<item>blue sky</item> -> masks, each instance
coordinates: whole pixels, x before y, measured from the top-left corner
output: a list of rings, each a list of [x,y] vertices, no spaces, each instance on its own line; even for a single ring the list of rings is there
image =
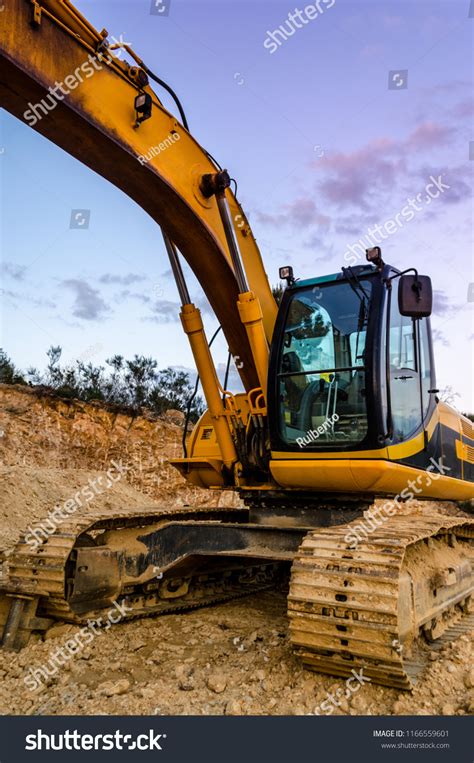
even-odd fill
[[[434,323],[439,387],[450,385],[461,395],[453,401],[464,410],[473,410],[474,301],[468,301],[469,284],[473,282],[472,184],[474,161],[469,160],[469,143],[473,140],[472,47],[474,3],[469,0],[373,2],[319,0],[320,11],[271,53],[265,39],[306,3],[233,0],[171,0],[167,16],[150,15],[151,0],[77,0],[78,9],[98,28],[130,43],[152,70],[172,85],[183,102],[192,133],[238,180],[240,197],[259,243],[271,283],[276,283],[279,265],[292,264],[298,276],[305,277],[338,271],[346,254],[374,226],[398,218],[381,244],[385,259],[400,268],[414,265],[432,276],[436,298]],[[3,345],[19,366],[44,365],[45,353],[50,344],[61,344],[65,360],[81,357],[100,363],[115,353],[153,355],[161,366],[193,367],[192,357],[178,321],[178,301],[158,227],[122,193],[9,114],[2,112],[0,141],[2,177]],[[88,230],[69,228],[72,209],[91,210]],[[431,178],[442,179],[442,191],[427,204],[425,189]],[[413,218],[400,218],[400,211],[421,193]],[[221,339],[214,350],[217,364],[225,362],[226,344]],[[205,306],[201,288],[189,273],[192,295]],[[208,310],[204,314],[209,335],[217,325]],[[174,108],[164,93],[164,104]]]

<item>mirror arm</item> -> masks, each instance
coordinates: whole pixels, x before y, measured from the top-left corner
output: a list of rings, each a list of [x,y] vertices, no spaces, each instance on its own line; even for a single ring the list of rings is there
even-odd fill
[[[421,293],[421,284],[419,280],[418,272],[416,268],[412,267],[407,269],[388,278],[383,279],[388,288],[391,288],[391,282],[395,279],[410,272],[415,272],[415,281],[412,288],[416,293],[416,301],[419,302],[421,301],[420,291]]]

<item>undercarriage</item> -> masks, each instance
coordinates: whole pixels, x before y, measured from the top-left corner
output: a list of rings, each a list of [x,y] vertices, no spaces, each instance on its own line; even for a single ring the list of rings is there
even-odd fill
[[[428,652],[474,627],[470,606],[474,585],[472,543],[474,536],[474,520],[465,517],[406,513],[389,517],[353,545],[358,528],[368,526],[363,514],[371,502],[312,502],[303,495],[290,506],[280,504],[276,495],[259,502],[242,509],[184,509],[174,512],[155,508],[136,514],[92,515],[64,522],[34,549],[30,538],[22,537],[10,558],[9,578],[0,589],[0,636],[3,649],[19,650],[27,644],[32,632],[45,632],[57,619],[83,626],[115,605],[121,613],[120,620],[163,614],[213,604],[269,588],[290,577],[288,603],[291,639],[295,652],[308,669],[348,677],[353,669],[362,670],[368,680],[401,689],[411,689],[426,664]]]

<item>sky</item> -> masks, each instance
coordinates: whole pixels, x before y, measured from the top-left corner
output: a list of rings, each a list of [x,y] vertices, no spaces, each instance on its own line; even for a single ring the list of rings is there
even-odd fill
[[[98,29],[107,28],[109,35],[130,43],[151,69],[170,84],[181,98],[193,136],[238,180],[239,195],[261,250],[271,284],[278,283],[278,267],[291,263],[298,278],[335,273],[367,247],[369,231],[378,230],[384,259],[400,269],[414,266],[432,278],[435,295],[433,324],[438,386],[449,390],[452,402],[463,411],[473,411],[474,290],[472,204],[474,156],[473,48],[474,0],[370,0],[318,0],[318,7],[277,0],[165,0],[151,12],[154,0],[77,0],[76,6]],[[3,110],[0,125],[2,297],[2,345],[19,367],[44,367],[49,345],[60,345],[67,363],[79,358],[99,365],[114,354],[154,356],[161,367],[193,368],[192,356],[179,321],[179,302],[158,226],[126,195]],[[217,326],[199,285],[186,267],[192,296],[203,308],[208,337]],[[222,371],[228,349],[222,337],[214,345],[214,358]],[[87,210],[87,227],[70,227],[75,210]],[[157,90],[166,107],[174,111],[172,100]]]

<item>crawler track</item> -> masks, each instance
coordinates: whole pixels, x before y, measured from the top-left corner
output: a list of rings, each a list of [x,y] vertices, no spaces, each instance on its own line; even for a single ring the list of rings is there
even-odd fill
[[[92,617],[104,614],[107,603],[98,598],[79,610],[71,604],[70,599],[75,571],[74,550],[102,531],[142,528],[147,531],[173,521],[198,521],[243,522],[248,519],[248,510],[196,509],[184,509],[177,512],[152,510],[138,514],[122,513],[90,515],[62,523],[36,550],[26,540],[27,534],[20,539],[10,559],[9,579],[3,587],[4,602],[6,595],[20,599],[24,596],[37,597],[38,610],[26,611],[20,629],[29,630],[48,626],[51,621],[59,619],[82,624]],[[220,561],[215,570],[211,564],[188,576],[183,594],[170,595],[168,590],[179,587],[179,572],[172,570],[156,579],[135,585],[125,584],[116,599],[119,604],[126,604],[127,613],[122,620],[201,607],[235,598],[264,589],[274,584],[278,565],[272,562],[256,562],[235,560]],[[0,621],[0,637],[5,621],[4,614],[4,622]],[[167,594],[163,597],[163,586],[167,587]],[[26,639],[20,639],[22,646]]]
[[[400,689],[411,689],[426,665],[429,649],[436,649],[474,627],[474,616],[468,616],[468,603],[473,591],[473,575],[447,600],[442,614],[437,613],[437,623],[445,623],[444,630],[428,649],[417,637],[426,622],[417,622],[416,613],[412,613],[413,628],[410,634],[400,632],[400,612],[409,605],[410,590],[401,587],[402,575],[407,579],[406,559],[408,550],[426,558],[426,577],[430,558],[430,543],[442,541],[458,548],[462,558],[469,553],[469,542],[474,536],[474,521],[457,517],[404,515],[392,517],[352,550],[345,538],[355,524],[311,531],[305,538],[293,563],[289,597],[289,612],[291,639],[296,652],[306,667],[323,673],[350,677],[352,669],[363,670],[365,676],[377,683]],[[415,592],[420,582],[409,573],[411,590]]]

